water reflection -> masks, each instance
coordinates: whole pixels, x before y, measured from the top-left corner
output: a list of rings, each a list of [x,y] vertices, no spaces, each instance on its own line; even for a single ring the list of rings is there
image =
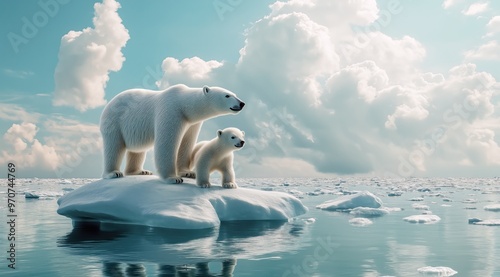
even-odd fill
[[[304,230],[304,225],[275,221],[237,221],[223,223],[219,228],[200,230],[177,230],[128,225],[106,224],[76,224],[71,232],[58,239],[58,246],[67,249],[71,255],[81,255],[95,257],[102,261],[103,265],[102,271],[104,276],[147,276],[144,263],[157,263],[157,276],[194,276],[198,277],[211,276],[233,276],[233,272],[237,264],[237,259],[247,259],[264,257],[269,254],[278,255],[282,253],[298,250],[299,246],[304,246],[303,238]],[[208,267],[215,262],[220,263],[219,272],[213,273]]]

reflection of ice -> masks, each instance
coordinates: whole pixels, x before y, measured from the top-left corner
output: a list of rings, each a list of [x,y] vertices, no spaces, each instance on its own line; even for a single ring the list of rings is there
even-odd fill
[[[437,267],[425,266],[427,267],[422,267],[418,269],[418,271],[421,275],[430,276],[441,276],[443,277],[448,276],[452,276],[456,274],[457,272],[454,270],[448,267],[445,267],[441,266]]]
[[[196,230],[181,230],[154,228],[139,226],[106,224],[84,225],[77,224],[72,232],[58,240],[58,246],[68,249],[71,254],[91,256],[110,263],[157,263],[162,269],[176,267],[183,265],[195,265],[199,267],[201,263],[216,261],[222,262],[231,259],[255,259],[264,258],[268,255],[278,256],[285,252],[297,251],[299,247],[304,245],[302,236],[307,225],[272,221],[236,221],[232,222],[223,222],[219,228]]]

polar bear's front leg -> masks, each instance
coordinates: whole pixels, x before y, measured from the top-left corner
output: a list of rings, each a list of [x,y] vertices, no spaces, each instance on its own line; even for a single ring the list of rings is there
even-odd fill
[[[225,188],[238,188],[238,187],[235,181],[235,173],[232,164],[232,157],[228,158],[223,161],[223,166],[221,167],[222,179],[222,187]]]
[[[190,167],[191,165],[192,152],[197,140],[202,123],[195,124],[188,128],[183,137],[179,149],[177,161],[178,171],[181,177],[196,178],[196,175],[194,171],[192,171]]]
[[[183,179],[177,174],[177,153],[184,133],[184,129],[181,122],[174,123],[171,121],[155,127],[155,137],[154,150],[155,164],[159,175],[166,183],[177,184],[182,183]]]
[[[146,152],[132,152],[128,151],[127,154],[127,160],[125,174],[128,175],[152,175],[152,172],[148,170],[144,170],[143,167],[144,162],[146,154]]]
[[[196,170],[196,183],[199,187],[204,188],[210,188],[211,186],[211,184],[209,180],[210,174],[208,167],[198,167],[197,165]]]

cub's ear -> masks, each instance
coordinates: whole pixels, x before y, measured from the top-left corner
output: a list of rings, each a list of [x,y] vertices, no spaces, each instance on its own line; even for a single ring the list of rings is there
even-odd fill
[[[203,85],[203,93],[205,94],[209,93],[210,89],[209,87],[205,85],[204,87]]]
[[[246,132],[242,131],[243,136],[246,134],[244,133]]]
[[[220,137],[222,134],[222,130],[218,130],[217,132],[217,136]]]

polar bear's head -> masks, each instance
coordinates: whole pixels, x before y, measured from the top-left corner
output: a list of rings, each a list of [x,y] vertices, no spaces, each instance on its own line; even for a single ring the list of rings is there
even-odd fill
[[[227,129],[217,131],[217,136],[220,144],[230,149],[235,150],[242,148],[245,142],[244,139],[245,132],[240,130],[237,128],[225,128]]]
[[[237,113],[243,109],[245,103],[238,98],[234,93],[226,89],[218,87],[213,87],[203,86],[203,93],[209,98],[215,109],[220,112],[225,113]]]

